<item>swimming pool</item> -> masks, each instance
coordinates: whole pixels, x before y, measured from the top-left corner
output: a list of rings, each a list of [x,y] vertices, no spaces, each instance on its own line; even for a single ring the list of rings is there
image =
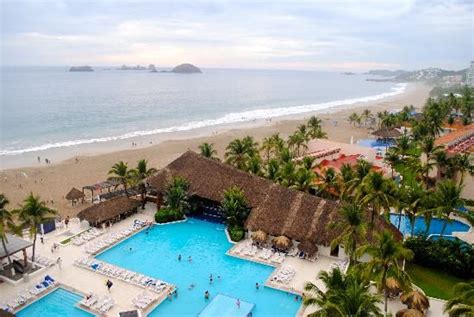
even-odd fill
[[[171,301],[167,299],[148,316],[196,316],[219,294],[235,298],[255,305],[252,311],[254,316],[295,316],[301,302],[295,300],[293,296],[285,292],[263,287],[264,283],[275,268],[236,258],[225,254],[232,244],[228,242],[224,231],[225,225],[192,219],[185,222],[160,226],[156,225],[147,233],[143,231],[125,240],[116,246],[97,256],[101,260],[131,270],[160,279],[178,286],[178,296]],[[206,300],[203,293],[207,290],[210,294],[210,299]],[[257,282],[262,285],[257,291],[255,286]],[[209,282],[211,273],[213,277],[213,284]],[[196,285],[192,290],[188,289],[191,284]],[[178,262],[178,255],[182,255],[182,260]],[[188,256],[192,256],[192,262],[188,261]]]
[[[453,232],[468,232],[470,227],[468,225],[456,220],[451,221],[453,222],[448,223],[445,230],[444,235],[452,235]],[[432,218],[429,230],[427,234],[429,235],[434,234],[440,234],[445,220],[437,218]],[[409,235],[411,232],[411,225],[408,216],[402,215],[401,217],[399,230],[405,235]],[[415,234],[424,234],[426,230],[426,226],[425,222],[424,217],[420,216],[421,217],[416,217],[414,230]],[[399,220],[399,214],[390,214],[390,220],[393,225],[398,228]]]
[[[15,316],[22,317],[40,316],[45,317],[61,317],[65,316],[72,317],[91,317],[95,315],[74,306],[83,298],[79,295],[62,288],[57,288],[57,289],[48,294],[17,312]]]
[[[361,146],[375,148],[385,148],[393,145],[396,143],[392,140],[385,141],[378,139],[361,139],[357,141],[357,144]]]

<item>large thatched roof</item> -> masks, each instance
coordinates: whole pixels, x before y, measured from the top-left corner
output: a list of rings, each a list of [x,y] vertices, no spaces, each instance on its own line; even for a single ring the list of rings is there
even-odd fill
[[[84,198],[84,193],[78,189],[74,187],[68,192],[68,194],[64,197],[68,200],[76,200]]]
[[[252,209],[246,224],[247,228],[253,231],[261,230],[273,236],[283,235],[295,240],[302,241],[308,240],[320,244],[329,245],[331,241],[342,232],[338,229],[327,229],[327,225],[334,221],[340,221],[337,202],[326,200],[319,197],[278,185],[269,180],[250,174],[218,161],[206,158],[196,153],[189,151],[182,155],[156,174],[148,179],[148,185],[161,193],[165,190],[169,181],[176,176],[181,176],[189,182],[191,194],[214,201],[219,202],[223,200],[223,191],[235,185],[241,188],[244,192],[249,204]],[[390,228],[401,241],[402,236],[396,229],[381,218],[376,218],[376,228]]]
[[[111,220],[121,215],[127,214],[134,211],[140,205],[139,201],[124,196],[120,196],[94,205],[87,208],[79,212],[77,216],[82,220],[87,220],[91,224],[99,224],[106,221]]]
[[[382,128],[372,132],[372,135],[374,135],[381,138],[396,138],[401,136],[402,135],[400,131],[394,128]]]

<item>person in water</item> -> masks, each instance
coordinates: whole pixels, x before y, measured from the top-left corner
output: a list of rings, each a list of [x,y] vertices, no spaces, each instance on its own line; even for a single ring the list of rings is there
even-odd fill
[[[178,261],[181,261],[181,255],[179,253],[178,257]]]
[[[239,309],[241,304],[239,299],[237,299],[236,304]]]
[[[206,290],[204,296],[206,300],[209,299],[210,293],[209,295],[209,291]]]
[[[259,287],[259,285],[258,281],[255,285],[255,286],[258,291]]]

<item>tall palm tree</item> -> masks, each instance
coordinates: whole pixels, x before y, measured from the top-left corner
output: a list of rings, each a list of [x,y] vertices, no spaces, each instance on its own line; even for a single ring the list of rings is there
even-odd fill
[[[367,253],[371,258],[369,262],[367,262],[364,270],[366,277],[372,280],[376,283],[379,292],[383,292],[385,304],[384,307],[385,315],[387,315],[388,294],[387,287],[387,278],[391,277],[395,279],[403,289],[408,290],[411,286],[410,277],[402,270],[400,263],[404,260],[408,260],[412,259],[414,255],[412,251],[404,247],[402,243],[398,242],[390,231],[384,229],[380,234],[376,234],[376,240],[375,244],[367,244],[358,248],[356,252],[359,257]]]
[[[303,149],[307,148],[306,142],[307,142],[305,134],[304,134],[300,131],[296,131],[295,133],[289,136],[288,140],[288,144],[293,150],[297,157],[301,156],[300,155],[300,149],[303,148]]]
[[[317,116],[313,116],[308,120],[307,127],[308,127],[307,136],[312,139],[318,139],[327,138],[327,134],[322,130],[322,120],[316,117]]]
[[[451,299],[446,302],[444,312],[449,314],[450,317],[467,316],[474,316],[474,280],[469,282],[462,282],[455,285],[454,290],[455,297]]]
[[[312,170],[315,166],[314,161],[315,163],[315,158],[311,156],[304,156],[301,162],[302,167],[303,167],[309,170]]]
[[[338,181],[337,177],[336,172],[334,168],[330,167],[320,174],[316,174],[319,179],[317,195],[323,198],[333,199],[335,196],[339,194],[338,187]]]
[[[145,209],[146,199],[146,185],[145,180],[157,172],[157,168],[148,168],[148,164],[147,160],[143,159],[142,159],[137,162],[137,167],[130,172],[135,183],[137,183],[140,191],[142,205],[142,209]]]
[[[247,171],[252,174],[259,176],[263,175],[262,174],[262,164],[260,156],[257,154],[253,156],[248,160],[248,162]]]
[[[221,203],[222,208],[225,212],[227,225],[231,228],[236,227],[243,227],[244,223],[248,216],[250,210],[248,206],[247,199],[242,189],[236,186],[234,186],[224,191],[224,197]]]
[[[287,187],[290,187],[294,185],[296,180],[296,168],[295,164],[291,161],[282,164],[279,169],[278,174],[278,179],[280,184]]]
[[[417,217],[424,213],[426,204],[426,199],[425,199],[427,192],[418,182],[414,181],[409,184],[403,187],[403,200],[405,204],[405,211],[410,221],[411,229],[411,236],[414,236],[415,222]]]
[[[378,172],[372,171],[364,178],[357,190],[357,196],[362,204],[371,206],[371,224],[373,227],[375,215],[380,215],[381,210],[389,211],[390,206],[392,206],[395,200],[396,190],[396,186],[392,179],[385,179],[382,174]]]
[[[21,223],[20,227],[25,229],[29,229],[29,236],[33,239],[32,256],[32,261],[35,261],[36,241],[37,239],[38,229],[40,225],[47,221],[54,219],[57,212],[51,208],[47,207],[45,202],[41,200],[39,196],[36,196],[31,192],[24,200],[22,204],[19,209],[14,211],[14,212],[18,214],[18,218]]]
[[[362,113],[362,117],[364,118],[364,122],[367,126],[368,121],[372,118],[372,114],[370,110],[371,109],[364,109]]]
[[[226,149],[225,157],[227,163],[236,167],[241,170],[245,170],[248,160],[250,156],[247,145],[243,141],[239,139],[235,139],[229,143]]]
[[[351,265],[356,263],[357,260],[356,251],[358,244],[365,241],[366,232],[365,211],[357,202],[345,202],[339,211],[342,216],[342,222],[334,223],[330,225],[330,229],[333,229],[337,227],[342,229],[342,233],[335,238],[331,243],[331,248],[333,249],[338,245],[343,244],[345,253],[349,256]]]
[[[452,161],[451,166],[452,164],[453,173],[455,178],[455,180],[460,173],[459,181],[459,184],[463,184],[464,180],[465,174],[468,173],[472,176],[474,175],[474,166],[471,162],[471,159],[470,154],[466,153],[462,153],[464,154],[458,154],[451,159]]]
[[[273,141],[272,137],[265,137],[263,140],[262,145],[260,150],[261,150],[264,152],[265,156],[264,156],[267,163],[267,165],[270,160],[272,151],[274,147]]]
[[[280,165],[277,159],[271,159],[266,166],[266,170],[265,177],[275,182],[278,180],[279,175],[279,171]]]
[[[358,121],[359,116],[358,115],[358,114],[354,112],[354,113],[351,114],[348,118],[348,119],[350,123],[351,124],[355,126],[355,125]]]
[[[178,212],[182,214],[189,208],[189,185],[185,178],[179,177],[174,177],[169,184],[166,189],[164,195],[164,199],[166,206],[170,209]]]
[[[313,186],[314,180],[316,176],[312,170],[309,170],[304,167],[300,167],[297,171],[295,177],[295,182],[291,187],[301,191],[308,192]]]
[[[205,142],[200,145],[199,146],[200,154],[205,157],[213,159],[218,160],[217,156],[216,158],[217,152],[214,148],[214,144],[212,143]]]
[[[447,224],[452,221],[450,215],[463,205],[464,203],[463,199],[460,197],[463,187],[462,185],[457,185],[454,181],[450,180],[446,180],[439,183],[438,184],[434,195],[434,199],[437,207],[433,208],[432,211],[445,220],[443,224],[440,236],[443,236],[446,229]]]
[[[311,295],[306,295],[303,300],[305,306],[312,305],[319,307],[317,311],[308,315],[310,317],[344,317],[348,316],[357,317],[382,316],[378,305],[381,301],[379,296],[371,294],[370,289],[370,284],[353,273],[345,275],[337,268],[330,271],[321,271],[318,277],[323,283],[326,289],[324,293],[319,287],[312,283],[306,283],[305,290]]]
[[[4,251],[7,256],[8,262],[11,268],[12,262],[11,257],[7,250],[6,242],[8,242],[6,234],[10,229],[10,231],[15,227],[14,222],[13,213],[7,210],[5,206],[9,204],[9,201],[4,194],[0,194],[0,237]],[[11,271],[14,273],[14,270]]]
[[[123,161],[119,161],[118,163],[114,164],[107,174],[109,174],[109,178],[107,179],[115,181],[123,185],[125,192],[125,193],[128,198],[128,185],[134,180],[134,176],[135,172],[134,171],[129,169],[128,167],[128,163],[124,163]]]

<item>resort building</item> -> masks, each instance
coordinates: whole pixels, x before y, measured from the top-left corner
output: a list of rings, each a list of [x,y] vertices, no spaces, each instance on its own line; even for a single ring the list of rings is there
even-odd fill
[[[474,61],[471,61],[470,67],[467,71],[466,76],[466,83],[468,87],[474,87]]]
[[[92,226],[99,227],[104,224],[109,223],[114,223],[119,221],[133,214],[137,213],[137,209],[141,204],[138,200],[126,197],[127,196],[120,196],[91,206],[79,212],[77,216],[81,220],[85,220]]]
[[[223,216],[219,211],[219,206],[225,190],[235,185],[242,189],[247,199],[251,210],[246,225],[249,233],[261,230],[272,236],[285,236],[293,240],[297,243],[305,241],[318,247],[319,254],[329,256],[344,258],[346,257],[342,247],[331,250],[329,246],[332,240],[341,233],[341,229],[328,229],[329,224],[340,221],[338,210],[339,205],[335,202],[276,184],[269,180],[250,174],[218,161],[206,158],[189,150],[149,179],[147,184],[154,190],[157,197],[158,204],[162,203],[162,197],[167,185],[172,178],[178,176],[185,178],[190,186],[190,192],[196,208],[193,213],[198,215],[202,214],[210,216],[214,214],[218,218]],[[376,228],[381,230],[385,228],[391,230],[395,236],[402,240],[402,235],[392,224],[388,223],[381,217],[376,217]]]

